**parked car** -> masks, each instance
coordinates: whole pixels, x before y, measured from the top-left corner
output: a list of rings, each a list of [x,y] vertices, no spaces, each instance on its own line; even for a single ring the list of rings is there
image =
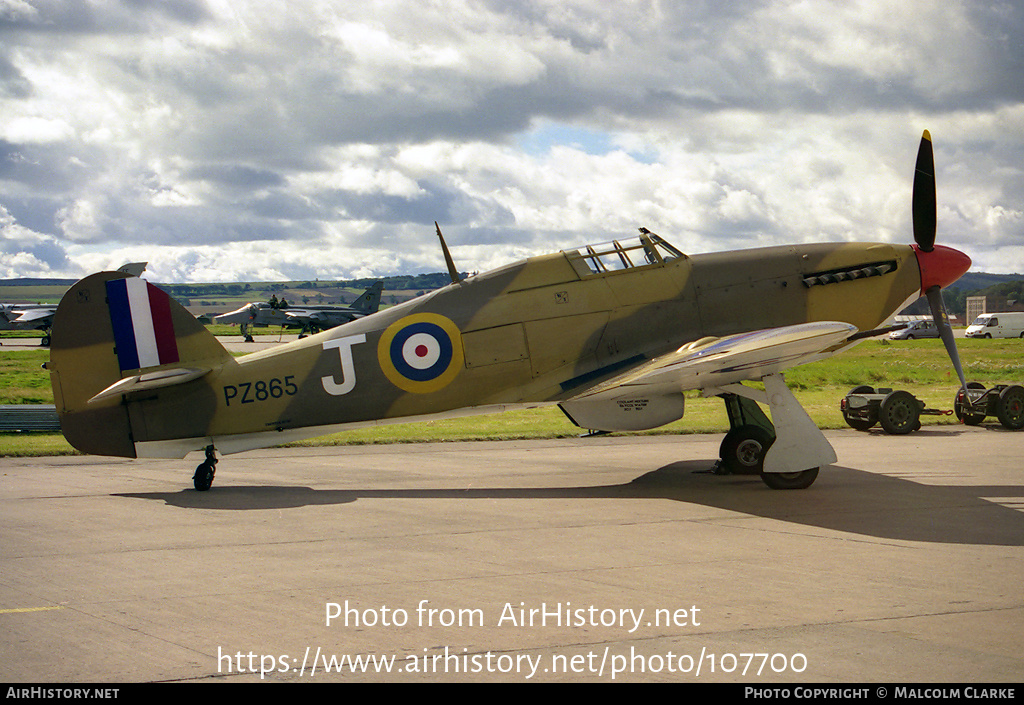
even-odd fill
[[[939,332],[933,320],[927,320],[923,319],[910,322],[907,327],[890,333],[889,338],[893,340],[900,340],[920,338],[940,338]]]

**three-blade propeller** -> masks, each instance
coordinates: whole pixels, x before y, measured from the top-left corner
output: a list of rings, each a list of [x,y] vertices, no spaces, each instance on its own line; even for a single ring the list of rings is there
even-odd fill
[[[913,186],[912,209],[914,238],[920,252],[926,255],[935,251],[937,216],[934,158],[930,134],[925,130],[921,140],[917,157]],[[925,291],[936,327],[958,376],[965,394],[967,385],[952,330],[941,294],[941,287],[936,284],[928,287]]]

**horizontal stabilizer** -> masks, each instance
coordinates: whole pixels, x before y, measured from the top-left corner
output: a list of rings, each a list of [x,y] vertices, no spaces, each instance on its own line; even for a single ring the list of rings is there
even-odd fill
[[[53,317],[55,310],[53,307],[48,307],[44,308],[34,308],[22,313],[13,321],[20,324],[31,323]]]
[[[91,398],[88,403],[92,403],[104,399],[130,393],[146,391],[178,385],[192,381],[208,374],[212,368],[180,368],[162,369],[154,372],[126,377],[111,385]]]

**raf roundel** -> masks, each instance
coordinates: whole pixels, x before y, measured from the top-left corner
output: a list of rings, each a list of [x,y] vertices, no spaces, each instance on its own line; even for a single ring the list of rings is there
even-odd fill
[[[458,373],[463,364],[463,354],[459,330],[448,318],[435,314],[417,314],[400,319],[385,330],[378,344],[378,357],[382,369],[390,381],[403,390],[415,393],[429,393],[439,390],[451,382]]]

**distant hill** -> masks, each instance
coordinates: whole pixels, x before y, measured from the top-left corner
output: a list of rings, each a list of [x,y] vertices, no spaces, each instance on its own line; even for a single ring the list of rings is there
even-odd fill
[[[0,286],[62,286],[69,287],[75,283],[77,279],[38,278],[37,278],[17,278],[13,279],[0,280]]]
[[[954,283],[943,290],[943,297],[948,313],[963,318],[966,313],[966,297],[976,295],[992,295],[1020,299],[1024,296],[1024,275],[1018,274],[1006,275],[969,272]],[[900,312],[903,315],[928,316],[930,313],[927,301],[922,297]]]
[[[950,289],[961,289],[968,292],[976,292],[1003,283],[1019,280],[1024,280],[1024,274],[993,274],[974,272],[968,272],[958,280],[947,288]]]

